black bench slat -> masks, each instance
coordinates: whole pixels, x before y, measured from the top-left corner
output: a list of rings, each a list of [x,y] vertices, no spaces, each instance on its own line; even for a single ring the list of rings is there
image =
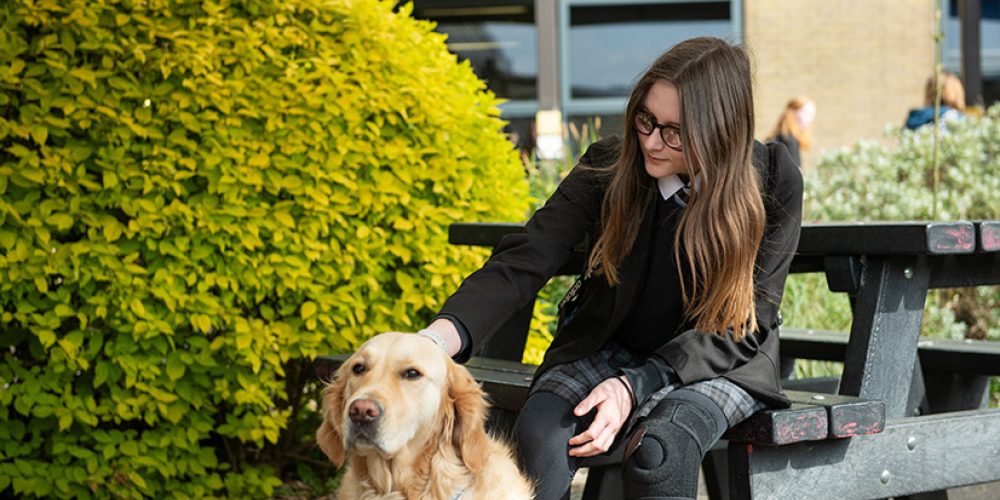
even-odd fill
[[[1000,221],[980,221],[976,223],[979,228],[979,250],[983,252],[1000,252]]]
[[[484,246],[495,247],[503,237],[508,234],[524,232],[523,223],[506,223],[498,222],[494,223],[481,222],[477,223],[451,223],[448,228],[448,244],[457,245]]]
[[[923,368],[930,371],[935,371],[989,375],[1000,375],[1000,342],[973,340],[969,339],[958,341],[943,339],[921,339],[918,344],[918,350]]]
[[[1000,342],[991,341],[936,339],[921,337],[918,343],[918,353],[922,367],[926,371],[1000,376]],[[780,332],[781,355],[784,357],[833,361],[844,361],[849,334],[845,333],[821,330],[782,328]]]
[[[806,441],[818,441],[828,438],[828,415],[825,407],[809,404],[793,403],[788,409],[771,409],[758,411],[743,422],[733,427],[724,434],[722,438],[734,442],[749,443],[763,445],[783,445]]]
[[[903,222],[823,223],[811,223],[803,224],[797,253],[802,254],[831,255],[914,255],[937,254],[972,253],[975,249],[975,225],[971,222],[944,222],[902,221]]]
[[[933,222],[914,221],[910,222],[872,223],[803,223],[797,254],[806,255],[863,255],[868,254],[891,255],[914,255],[972,253],[976,248],[976,228],[973,222]],[[507,234],[523,232],[523,223],[492,222],[454,223],[449,226],[449,244],[495,247],[502,237]],[[982,222],[981,227],[993,228],[996,222]]]
[[[780,381],[784,390],[794,390],[814,393],[837,394],[840,381],[839,377],[828,376],[822,377],[813,377],[801,379],[786,379]]]
[[[479,368],[487,370],[499,371],[503,372],[505,371],[523,374],[526,372],[530,375],[534,373],[535,366],[525,364],[515,361],[492,358],[482,357],[477,356],[469,359],[465,364],[466,368],[472,369]]]
[[[885,407],[882,401],[863,400],[858,398],[833,394],[822,394],[785,390],[792,403],[822,405],[827,411],[829,438],[846,438],[860,435],[878,433],[884,429],[885,421]]]
[[[800,241],[790,269],[790,273],[826,272],[831,291],[856,293],[857,276],[849,272],[851,267],[860,272],[858,255],[898,256],[927,256],[933,270],[929,284],[931,289],[976,286],[996,283],[1000,278],[1000,243],[996,242],[1000,221],[918,222],[854,223],[803,223]],[[522,223],[490,222],[484,223],[453,223],[448,227],[449,244],[494,247],[505,235],[525,231]],[[557,271],[557,275],[575,275],[581,272],[585,258],[579,253]],[[954,259],[955,254],[965,254],[961,261]],[[980,236],[977,244],[977,229]]]

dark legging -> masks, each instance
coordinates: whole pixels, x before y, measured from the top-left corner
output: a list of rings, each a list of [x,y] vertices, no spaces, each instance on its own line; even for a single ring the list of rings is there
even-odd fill
[[[634,449],[627,449],[623,477],[627,498],[695,498],[697,491],[697,472],[703,456],[718,439],[728,426],[725,416],[716,403],[702,394],[681,388],[671,393],[642,421],[636,425],[630,442]],[[535,483],[537,500],[568,499],[571,481],[579,465],[577,459],[568,455],[568,439],[588,428],[594,412],[578,419],[572,412],[574,405],[557,395],[547,392],[536,392],[529,397],[516,422],[514,432],[520,466]]]

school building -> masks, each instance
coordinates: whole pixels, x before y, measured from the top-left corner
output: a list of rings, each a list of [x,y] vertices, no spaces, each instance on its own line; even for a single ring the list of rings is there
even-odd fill
[[[418,0],[413,0],[414,17],[436,21],[437,30],[448,34],[449,49],[467,61],[495,93],[506,99],[502,112],[520,143],[532,143],[536,112],[559,109],[563,121],[580,124],[600,115],[603,135],[617,132],[628,91],[635,80],[658,55],[680,40],[701,35],[718,36],[748,46],[755,64],[757,133],[761,137],[772,128],[787,100],[802,94],[815,100],[818,110],[813,151],[802,154],[805,167],[813,166],[822,150],[851,144],[859,139],[878,137],[887,124],[902,124],[908,109],[923,104],[924,84],[939,59],[946,69],[960,74],[958,3],[978,0]],[[1000,0],[979,0],[983,99],[988,106],[1000,93]],[[940,28],[944,36],[939,56],[933,39]]]

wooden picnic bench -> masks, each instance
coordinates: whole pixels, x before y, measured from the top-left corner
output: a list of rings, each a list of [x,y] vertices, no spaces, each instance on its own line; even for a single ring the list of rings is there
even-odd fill
[[[997,366],[995,342],[961,349],[945,341],[919,341],[918,334],[928,289],[1000,284],[1000,223],[944,222],[805,224],[791,272],[824,272],[831,290],[851,296],[853,319],[850,333],[835,338],[827,333],[781,328],[783,356],[844,361],[844,373],[826,393],[797,391],[817,385],[813,380],[785,380],[784,387],[794,403],[789,409],[763,410],[727,432],[724,445],[705,459],[706,480],[711,498],[873,498],[898,497],[1000,479],[1000,410],[983,408],[981,396],[974,407],[969,396],[955,398],[963,403],[936,408],[948,412],[917,416],[918,403],[928,397],[923,375],[925,369],[940,369],[945,375],[983,377],[994,372],[968,368],[972,366]],[[466,365],[492,398],[496,426],[508,426],[525,400],[534,366],[520,364],[532,310],[528,308],[513,317]],[[618,455],[591,458],[585,498],[617,498],[620,494],[620,449]],[[453,244],[495,246],[504,235],[524,230],[521,224],[463,223],[449,227],[449,241]],[[315,369],[320,377],[329,376],[344,357],[318,358]],[[559,273],[576,275],[582,267],[582,254]]]

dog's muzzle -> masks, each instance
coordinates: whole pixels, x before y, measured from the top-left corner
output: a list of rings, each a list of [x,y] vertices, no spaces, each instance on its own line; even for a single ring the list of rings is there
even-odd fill
[[[348,435],[348,444],[354,444],[361,440],[377,447],[378,428],[383,414],[383,408],[377,401],[370,399],[358,399],[351,402],[348,411],[348,416],[351,422]]]

